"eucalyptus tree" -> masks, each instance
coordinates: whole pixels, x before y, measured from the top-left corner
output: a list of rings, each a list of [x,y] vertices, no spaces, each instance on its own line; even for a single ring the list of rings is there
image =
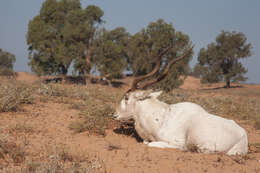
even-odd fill
[[[95,64],[94,55],[95,44],[96,40],[102,29],[100,29],[100,28],[104,22],[102,18],[104,14],[104,12],[98,7],[93,5],[89,5],[84,11],[82,11],[83,14],[81,19],[78,15],[73,16],[71,20],[72,23],[75,22],[72,26],[75,30],[77,30],[74,37],[76,42],[78,42],[74,45],[78,45],[76,47],[75,53],[76,52],[80,50],[81,52],[79,56],[76,56],[74,63],[74,71],[79,73],[80,74],[89,74],[91,69]],[[79,27],[75,28],[75,25]]]
[[[93,54],[95,64],[100,72],[102,77],[107,77],[105,78],[110,79],[122,77],[123,72],[127,67],[127,58],[128,60],[127,52],[127,48],[130,37],[130,35],[126,30],[126,29],[122,27],[118,27],[110,31],[104,29],[100,34],[95,44],[94,55]]]
[[[185,52],[189,49],[192,50],[192,44],[189,38],[189,36],[179,31],[176,31],[171,23],[166,23],[164,20],[160,19],[150,23],[147,27],[143,29],[132,37],[128,47],[128,52],[129,60],[134,76],[144,75],[148,73],[154,69],[156,57],[162,56],[161,69],[172,60]],[[181,80],[180,76],[185,76],[188,69],[188,64],[192,57],[193,51],[189,51],[188,55],[181,61],[178,62],[170,67],[169,72],[166,78],[157,84],[156,87],[163,89],[166,91],[170,91],[172,88],[177,87],[183,82],[183,77]],[[160,71],[155,75],[158,75],[162,72]]]
[[[234,32],[222,31],[216,38],[216,43],[210,43],[207,47],[201,49],[198,55],[198,63],[195,67],[194,71],[200,75],[202,79],[202,82],[206,83],[210,83],[223,81],[226,82],[226,87],[230,89],[230,82],[244,81],[247,79],[244,75],[247,71],[239,60],[243,58],[247,58],[251,55],[251,51],[252,47],[250,43],[247,43],[247,38],[243,33],[239,32]]]
[[[89,61],[85,59],[89,54],[89,49],[91,41],[94,37],[94,33],[96,29],[96,24],[102,22],[103,11],[99,7],[93,6],[89,6],[84,9],[81,8],[80,0],[46,0],[42,5],[39,15],[35,16],[29,23],[27,37],[27,43],[29,46],[29,64],[34,72],[40,75],[43,74],[61,74],[66,75],[71,64],[74,62],[76,69],[83,73],[89,71]]]

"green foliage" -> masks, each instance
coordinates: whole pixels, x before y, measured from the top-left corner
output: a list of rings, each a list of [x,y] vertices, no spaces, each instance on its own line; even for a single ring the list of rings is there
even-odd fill
[[[129,61],[131,65],[133,72],[135,76],[142,75],[149,73],[154,68],[156,59],[160,53],[168,47],[171,46],[167,53],[162,57],[163,61],[161,65],[162,70],[168,62],[174,58],[183,54],[187,49],[191,47],[191,42],[188,35],[176,31],[171,23],[169,24],[165,22],[161,19],[160,19],[155,22],[151,22],[147,27],[143,29],[139,32],[134,35],[130,41],[128,54],[129,56]],[[188,64],[190,60],[193,53],[191,52],[185,59],[171,66],[168,76],[158,84],[157,83],[156,87],[168,91],[175,87],[179,86],[183,80],[179,79],[180,75],[184,75],[187,71]]]
[[[82,9],[79,0],[46,0],[41,7],[40,14],[34,17],[29,23],[27,37],[27,43],[29,46],[29,64],[34,72],[40,75],[45,74],[61,74],[66,75],[71,64],[74,60],[78,71],[79,67],[79,63],[82,71],[89,71],[89,67],[86,67],[83,60],[88,52],[90,40],[93,39],[96,28],[96,24],[102,22],[101,18],[103,15],[103,11],[95,6],[89,6],[85,9]]]
[[[2,51],[4,50],[0,49],[0,77],[1,75],[5,76],[9,76],[14,74],[13,71],[13,65],[16,60],[15,56],[12,54],[8,52]]]
[[[130,38],[130,34],[126,32],[125,28],[120,27],[110,31],[103,30],[96,42],[94,54],[94,61],[98,68],[98,69],[101,73],[101,75],[109,79],[114,78],[120,77],[127,66],[127,48],[128,42]]]
[[[71,22],[75,23],[71,26],[74,28],[75,32],[74,37],[76,42],[75,45],[75,53],[80,52],[81,52],[74,60],[74,72],[78,72],[80,74],[88,74],[93,66],[94,65],[93,60],[93,50],[95,45],[94,44],[96,39],[95,38],[98,32],[99,26],[104,22],[101,17],[105,14],[104,13],[100,8],[96,6],[91,5],[86,8],[86,9],[82,11],[81,20],[79,16],[80,15],[76,15],[72,18]],[[69,29],[67,33],[71,33],[71,29]],[[77,26],[79,27],[74,27]],[[78,34],[77,36],[75,35]]]
[[[216,43],[212,43],[208,45],[207,49],[203,48],[200,51],[198,57],[198,63],[195,67],[194,72],[201,75],[202,79],[202,82],[206,83],[207,82],[211,83],[216,82],[225,81],[227,87],[230,87],[230,82],[244,81],[247,79],[244,75],[247,71],[243,66],[239,59],[244,58],[251,56],[251,49],[252,47],[250,43],[246,43],[247,40],[245,35],[243,33],[234,31],[232,32],[223,31],[216,37]]]

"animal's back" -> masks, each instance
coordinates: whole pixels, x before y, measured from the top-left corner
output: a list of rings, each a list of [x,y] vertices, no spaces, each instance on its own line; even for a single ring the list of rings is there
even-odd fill
[[[180,146],[183,145],[183,150],[187,144],[191,144],[195,145],[203,152],[226,152],[229,154],[246,154],[248,149],[248,143],[247,136],[245,130],[238,125],[232,120],[230,120],[217,116],[208,113],[200,106],[193,103],[185,102],[176,104],[170,106],[170,115],[163,128],[160,133],[163,139],[163,140],[176,141]]]
[[[237,144],[242,140],[244,145],[239,147],[239,151],[235,151],[239,154],[245,154],[247,151],[247,136],[245,130],[236,124],[233,120],[229,120],[210,114],[206,114],[205,117],[201,117],[193,118],[187,131],[187,143],[191,143],[197,146],[204,152],[227,152],[233,148]]]
[[[198,105],[188,102],[181,102],[183,103],[179,103],[170,105],[168,111],[166,112],[167,116],[165,116],[164,121],[164,123],[160,129],[158,133],[158,140],[164,141],[168,142],[173,145],[173,143],[178,148],[183,149],[185,148],[186,138],[186,133],[190,126],[191,121],[196,117],[206,113],[204,109]]]

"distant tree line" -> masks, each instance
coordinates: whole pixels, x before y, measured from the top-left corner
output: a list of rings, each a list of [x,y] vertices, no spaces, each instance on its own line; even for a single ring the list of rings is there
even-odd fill
[[[39,75],[51,75],[56,74],[67,75],[68,69],[72,66],[74,75],[90,76],[94,68],[99,72],[101,77],[111,80],[122,77],[124,71],[130,71],[135,76],[143,75],[148,73],[155,67],[155,59],[163,50],[168,49],[163,58],[162,67],[166,65],[170,60],[177,57],[187,50],[192,47],[192,43],[188,35],[176,30],[171,23],[168,23],[161,19],[151,23],[132,36],[125,28],[120,27],[110,30],[105,29],[103,26],[104,22],[103,17],[104,13],[98,6],[90,5],[83,9],[79,0],[46,0],[42,5],[40,13],[29,22],[27,36],[27,43],[29,47],[29,61],[32,71]],[[231,32],[223,32],[217,38],[217,43],[210,44],[207,49],[201,48],[199,55],[199,62],[192,73],[202,77],[204,81],[208,82],[226,80],[224,81],[239,80],[244,80],[243,75],[246,71],[237,59],[250,56],[251,45],[246,43],[246,37],[241,33]],[[184,60],[180,61],[172,66],[169,71],[169,75],[156,86],[168,91],[182,84],[183,80],[180,76],[185,76],[190,70],[189,63],[193,55],[192,50]],[[156,75],[161,75],[159,71]]]

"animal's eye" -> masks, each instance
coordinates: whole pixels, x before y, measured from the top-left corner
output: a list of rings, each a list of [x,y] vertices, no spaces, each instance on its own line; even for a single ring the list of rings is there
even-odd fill
[[[125,103],[126,105],[129,99],[129,96],[127,95],[125,95],[124,99],[125,101]]]
[[[127,104],[129,99],[128,97],[125,97],[125,104]]]
[[[129,100],[129,96],[130,95],[126,94],[125,93],[124,98],[126,101]]]

